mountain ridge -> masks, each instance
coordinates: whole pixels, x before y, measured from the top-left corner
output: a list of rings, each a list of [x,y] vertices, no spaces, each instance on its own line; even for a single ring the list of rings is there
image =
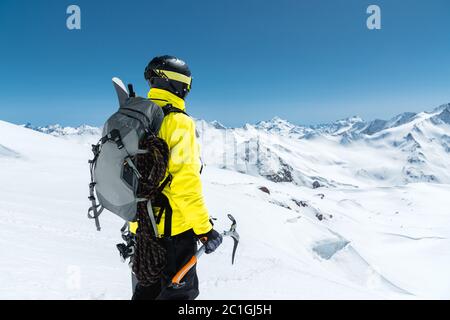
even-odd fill
[[[269,120],[261,120],[254,123],[247,123],[239,127],[230,127],[223,125],[219,120],[208,121],[201,119],[196,119],[197,123],[203,121],[212,125],[218,129],[228,129],[251,128],[262,129],[270,132],[283,133],[305,133],[311,130],[321,134],[344,134],[347,130],[341,130],[346,127],[350,131],[371,135],[385,129],[396,127],[404,124],[414,119],[420,113],[410,112],[403,112],[387,120],[383,119],[376,119],[368,121],[357,115],[352,116],[326,123],[310,125],[295,124],[286,119],[276,116]],[[34,126],[29,122],[21,126],[37,131],[57,136],[68,135],[98,134],[101,127],[92,126],[87,124],[83,124],[79,126],[62,126],[59,124],[51,124],[44,126]],[[449,124],[450,120],[450,103],[435,108],[431,111],[427,111],[421,112],[427,114],[436,114],[436,121],[441,120]]]
[[[331,187],[342,186],[358,187],[365,184],[379,183],[400,185],[415,182],[429,182],[444,183],[450,181],[450,174],[444,168],[450,166],[448,155],[450,148],[450,104],[444,104],[432,111],[401,113],[387,120],[376,119],[371,121],[366,121],[356,115],[326,124],[306,126],[296,125],[279,117],[235,128],[229,128],[216,121],[196,120],[199,141],[202,146],[202,158],[206,164],[263,177],[271,181],[293,183],[298,185]],[[96,143],[101,136],[101,128],[84,125],[76,128],[57,125],[35,128],[29,124],[24,127],[57,137],[76,140],[86,144]],[[330,174],[329,166],[339,167],[340,175]]]

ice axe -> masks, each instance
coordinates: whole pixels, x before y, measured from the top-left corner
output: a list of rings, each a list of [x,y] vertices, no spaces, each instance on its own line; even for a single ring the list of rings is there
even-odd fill
[[[198,250],[194,256],[178,271],[172,279],[170,286],[174,288],[179,288],[183,287],[184,283],[182,281],[184,277],[197,263],[199,259],[205,251],[205,247],[203,244]],[[234,264],[235,256],[240,237],[236,230],[236,226],[237,224],[235,218],[230,214],[228,214],[228,218],[231,220],[232,224],[229,230],[222,233],[222,237],[231,237],[234,242],[232,256],[232,264]]]

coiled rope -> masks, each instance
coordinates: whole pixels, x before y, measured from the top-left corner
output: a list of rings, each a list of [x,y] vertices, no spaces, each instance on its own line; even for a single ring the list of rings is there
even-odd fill
[[[161,273],[166,265],[167,260],[166,251],[161,242],[156,236],[153,230],[147,207],[147,201],[138,203],[137,216],[138,227],[136,233],[136,239],[135,252],[133,256],[132,270],[138,280],[139,284],[143,286],[149,286],[159,281],[161,277]],[[139,154],[136,161],[139,172],[144,176],[139,182],[139,187],[137,193],[139,197],[146,198],[152,201],[157,197],[159,192],[158,188],[165,175],[167,167],[169,155],[169,150],[165,141],[155,136],[142,138],[139,147],[141,149],[150,151],[145,154]]]

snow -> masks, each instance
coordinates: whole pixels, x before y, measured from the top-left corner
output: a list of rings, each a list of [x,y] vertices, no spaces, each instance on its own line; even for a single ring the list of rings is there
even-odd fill
[[[241,238],[235,264],[231,265],[232,240],[227,238],[216,253],[203,256],[198,263],[201,299],[450,299],[450,294],[450,239],[450,185],[448,147],[450,143],[450,126],[442,121],[435,123],[430,119],[446,111],[444,107],[429,113],[401,116],[390,126],[370,136],[360,132],[366,125],[360,118],[354,117],[329,125],[329,129],[304,127],[314,137],[306,138],[296,126],[277,118],[279,129],[267,123],[235,129],[226,128],[218,123],[197,122],[206,166],[202,176],[206,201],[211,214],[217,218],[216,228],[221,231],[229,228],[228,212],[236,218]],[[126,264],[121,263],[115,244],[122,242],[119,230],[124,222],[107,211],[101,215],[102,232],[96,231],[93,221],[87,219],[89,174],[87,160],[91,157],[90,144],[98,141],[99,133],[59,128],[42,132],[0,121],[0,229],[0,252],[2,259],[0,266],[0,299],[129,299],[131,295],[130,270]],[[274,176],[282,180],[291,174],[292,182],[275,182]],[[312,181],[319,181],[324,187],[311,189]],[[405,170],[416,171],[417,178],[406,176]],[[346,144],[340,142],[345,133],[348,139]],[[423,160],[407,162],[412,157]],[[265,186],[271,194],[260,191]],[[436,180],[425,179],[432,175]]]

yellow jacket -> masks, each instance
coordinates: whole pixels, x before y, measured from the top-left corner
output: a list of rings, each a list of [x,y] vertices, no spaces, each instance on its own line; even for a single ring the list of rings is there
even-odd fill
[[[198,235],[207,233],[213,228],[209,220],[209,214],[204,201],[200,176],[201,165],[199,149],[196,139],[195,122],[188,116],[182,113],[169,113],[163,120],[158,136],[168,143],[170,154],[166,176],[170,173],[172,176],[172,181],[163,189],[162,193],[167,197],[172,208],[172,226],[171,235],[173,236],[191,229]],[[169,103],[182,110],[185,110],[185,104],[184,100],[165,90],[154,88],[149,91],[148,98],[152,101],[162,107]],[[164,232],[164,226],[165,212],[158,226],[158,232],[161,236]],[[137,227],[137,223],[130,223],[130,228],[131,232],[135,232]],[[159,214],[159,208],[154,208],[155,215]]]

